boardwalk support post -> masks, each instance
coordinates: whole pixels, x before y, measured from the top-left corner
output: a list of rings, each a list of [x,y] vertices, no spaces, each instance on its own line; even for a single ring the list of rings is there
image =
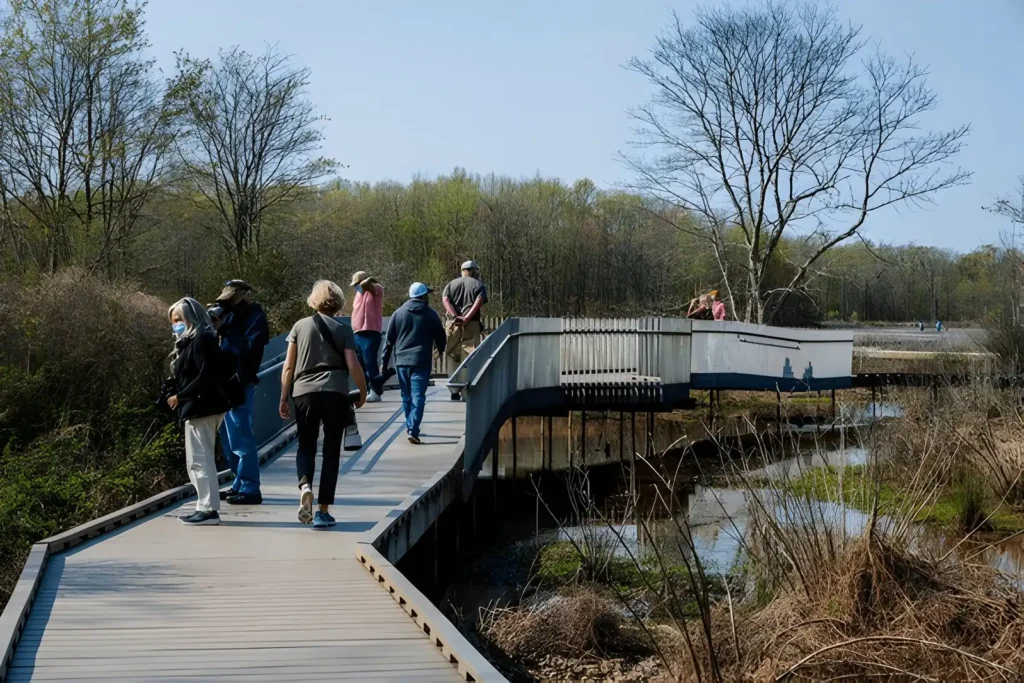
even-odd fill
[[[551,416],[547,416],[547,439],[548,461],[548,470],[553,472],[553,420]]]
[[[539,552],[540,547],[539,532],[540,501],[539,487],[534,482],[532,472],[530,478],[535,494],[535,542],[536,548]]]
[[[624,450],[624,412],[620,410],[619,425],[619,447],[620,463],[623,462]]]
[[[636,443],[636,411],[631,412],[631,457],[635,466]]]
[[[581,467],[586,467],[586,411],[584,408],[581,412],[581,438],[580,442],[581,454]]]
[[[653,457],[656,446],[655,441],[655,415],[653,412],[649,411],[647,415],[647,427],[648,435],[647,446],[645,450],[648,458]]]
[[[513,417],[511,422],[512,442],[512,470],[513,486],[516,486],[517,474],[517,421],[516,417]]]
[[[498,463],[500,435],[496,440],[492,452],[492,479],[493,501],[493,507],[496,512],[498,508],[498,481],[499,467]]]

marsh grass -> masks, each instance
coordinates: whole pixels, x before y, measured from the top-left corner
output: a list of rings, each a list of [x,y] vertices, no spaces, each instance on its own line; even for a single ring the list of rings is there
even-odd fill
[[[596,588],[618,608],[600,611],[602,621],[611,618],[647,643],[647,652],[658,664],[657,674],[669,679],[706,681],[862,678],[896,678],[908,680],[1017,680],[1024,671],[1024,621],[1020,613],[1021,590],[990,566],[974,562],[977,553],[956,552],[991,527],[998,530],[1005,514],[1018,514],[1007,494],[1016,489],[994,482],[993,471],[1012,472],[1014,460],[1001,454],[1000,471],[966,444],[982,429],[973,417],[987,415],[994,396],[986,389],[908,400],[906,416],[885,427],[845,433],[840,446],[866,446],[870,455],[863,466],[783,469],[766,479],[765,471],[793,436],[783,433],[765,434],[753,452],[721,462],[715,480],[742,492],[747,504],[741,513],[726,514],[722,533],[733,532],[742,551],[732,567],[708,569],[697,551],[687,515],[679,513],[677,482],[686,453],[666,472],[663,459],[637,455],[637,466],[657,478],[658,510],[647,516],[625,515],[636,523],[638,539],[656,539],[641,548],[621,534],[623,516],[613,517],[591,507],[589,522],[618,541],[609,566],[632,562],[636,582],[631,587],[611,580]],[[923,518],[962,530],[940,545],[930,542]],[[590,547],[585,540],[559,549],[561,565],[573,565],[571,553],[579,554],[581,567]],[[638,596],[658,596],[659,610],[637,609]],[[529,648],[534,660],[545,656],[541,640]],[[595,588],[579,570],[572,585]],[[829,454],[819,442],[814,458],[828,462]],[[500,640],[493,628],[484,627],[484,637]],[[856,521],[845,511],[860,510]],[[993,434],[1009,428],[993,424]],[[1005,449],[983,450],[989,457]],[[1000,420],[1008,407],[1000,403]]]

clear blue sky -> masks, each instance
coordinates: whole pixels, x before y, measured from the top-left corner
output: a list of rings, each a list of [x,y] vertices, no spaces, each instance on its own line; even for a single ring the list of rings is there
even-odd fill
[[[353,180],[408,180],[415,174],[436,175],[460,166],[472,172],[521,176],[588,177],[607,188],[629,179],[616,157],[630,139],[630,122],[624,110],[645,100],[649,90],[639,77],[621,67],[632,56],[646,53],[673,7],[685,18],[692,15],[693,0],[457,0],[406,1],[292,0],[150,0],[147,15],[153,53],[168,74],[173,66],[173,52],[181,48],[198,57],[215,57],[218,48],[237,44],[254,52],[273,42],[312,70],[311,96],[328,121],[325,152],[349,167],[342,175]],[[996,241],[1006,222],[981,210],[997,195],[1011,193],[1024,172],[1024,40],[1024,0],[836,0],[840,15],[860,25],[890,53],[910,53],[932,69],[930,82],[940,97],[939,107],[928,124],[944,128],[968,121],[974,128],[960,162],[975,173],[972,185],[943,193],[933,208],[873,215],[865,233],[872,238],[967,249]]]

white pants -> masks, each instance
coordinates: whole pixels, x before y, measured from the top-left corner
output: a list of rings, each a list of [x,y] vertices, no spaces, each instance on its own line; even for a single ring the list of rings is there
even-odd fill
[[[198,497],[196,510],[201,512],[218,511],[220,506],[215,453],[216,439],[224,414],[220,414],[187,420],[184,424],[186,460],[189,477]]]

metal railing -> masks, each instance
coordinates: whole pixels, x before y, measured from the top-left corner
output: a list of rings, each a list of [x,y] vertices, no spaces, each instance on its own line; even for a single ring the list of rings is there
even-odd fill
[[[689,378],[689,345],[690,321],[652,318],[620,320],[598,319],[522,318],[506,320],[463,362],[449,380],[448,385],[453,392],[463,391],[466,404],[466,421],[464,471],[464,494],[468,492],[503,422],[523,409],[566,404],[571,391],[588,384],[646,386],[688,382]],[[648,395],[639,392],[632,395],[639,401]]]
[[[279,407],[281,387],[281,376],[283,369],[284,361],[280,361],[258,372],[259,382],[256,387],[252,412],[253,420],[253,431],[257,444],[262,445],[268,443],[291,424],[293,420],[282,419],[279,414]]]
[[[560,346],[561,377],[564,384],[593,382],[596,377],[609,376],[629,377],[638,381],[660,378],[665,383],[687,380],[689,367],[686,344],[678,343],[680,336],[690,335],[691,325],[690,320],[662,318],[583,319],[563,319]],[[670,374],[666,381],[665,372]]]

